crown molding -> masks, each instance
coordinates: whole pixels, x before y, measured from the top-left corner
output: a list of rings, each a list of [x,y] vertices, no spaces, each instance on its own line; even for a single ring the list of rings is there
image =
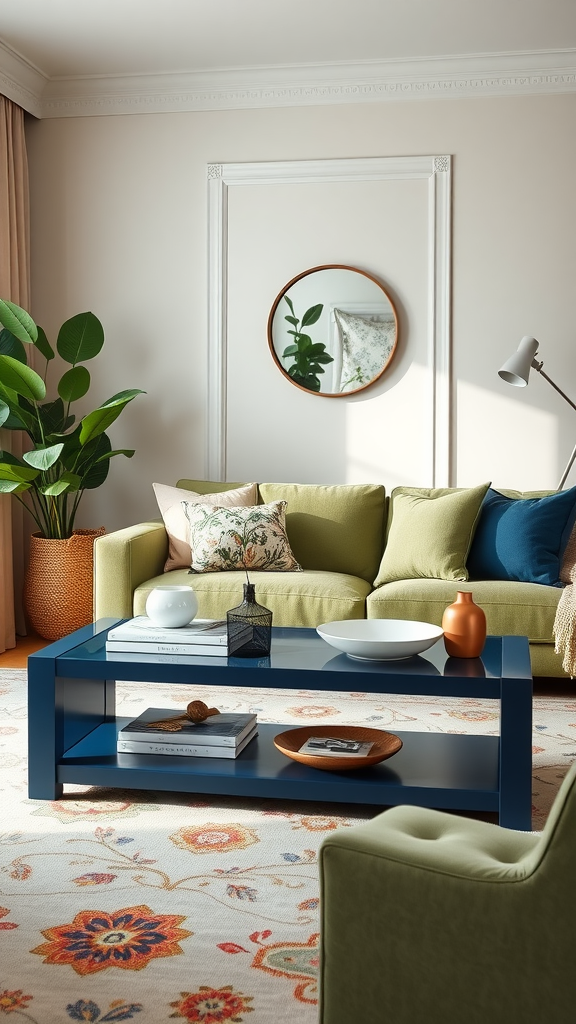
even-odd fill
[[[42,98],[48,79],[41,71],[15,51],[0,40],[0,93],[37,117],[42,117]]]
[[[518,52],[394,60],[245,68],[159,74],[49,78],[14,51],[0,42],[0,89],[36,116],[47,118],[122,114],[217,110],[375,102],[456,97],[576,93],[576,49]]]

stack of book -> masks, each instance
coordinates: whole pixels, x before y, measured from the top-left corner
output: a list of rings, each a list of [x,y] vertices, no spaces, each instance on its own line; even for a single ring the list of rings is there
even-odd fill
[[[174,628],[163,628],[154,626],[146,615],[141,615],[109,630],[106,642],[106,651],[127,653],[202,656],[227,656],[227,629],[226,622],[222,620],[194,620],[186,626]]]
[[[173,709],[148,708],[145,712],[122,728],[118,733],[117,748],[118,753],[155,754],[177,756],[235,758],[257,734],[257,719],[255,714],[245,713],[222,713],[211,716],[203,722],[196,724],[184,718],[177,721],[181,727],[176,731],[165,731],[152,723],[167,720],[174,721],[179,712]]]

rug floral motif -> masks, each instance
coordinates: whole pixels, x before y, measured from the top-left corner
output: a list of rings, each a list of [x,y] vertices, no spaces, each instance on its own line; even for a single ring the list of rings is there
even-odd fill
[[[0,1019],[31,1024],[63,1024],[67,1021],[113,1022],[227,1024],[316,1024],[319,926],[318,846],[328,833],[363,822],[381,808],[258,800],[69,786],[59,801],[28,800],[26,769],[26,673],[22,670],[0,670],[0,1011]],[[229,688],[218,690],[220,710],[257,712],[259,720],[287,724],[366,724],[389,730],[497,734],[499,723],[493,701],[385,695]],[[536,696],[534,707],[533,776],[534,830],[542,828],[561,779],[576,756],[576,696]],[[118,714],[134,718],[150,705],[182,710],[193,696],[214,704],[209,688],[195,687],[194,695],[165,684],[117,684]]]

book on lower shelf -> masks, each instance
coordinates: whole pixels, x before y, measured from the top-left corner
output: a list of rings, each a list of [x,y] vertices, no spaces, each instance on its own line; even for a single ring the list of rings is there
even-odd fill
[[[177,709],[148,708],[145,712],[123,727],[118,734],[118,742],[124,741],[149,743],[158,742],[164,745],[177,744],[181,746],[187,745],[228,747],[234,750],[256,726],[257,716],[252,713],[220,713],[212,716],[199,723],[194,723],[185,718],[178,718],[179,713]],[[179,727],[173,731],[167,731],[154,723],[162,722]]]
[[[195,619],[185,627],[165,628],[154,626],[146,615],[141,615],[108,630],[105,649],[110,652],[172,654],[203,655],[214,655],[225,656],[227,651],[227,635],[226,620],[216,620]]]
[[[119,734],[116,751],[120,754],[130,754],[197,757],[224,758],[236,758],[258,733],[257,726],[255,725],[237,745],[209,744],[208,745],[192,742],[168,742],[149,740],[143,740],[121,739]]]

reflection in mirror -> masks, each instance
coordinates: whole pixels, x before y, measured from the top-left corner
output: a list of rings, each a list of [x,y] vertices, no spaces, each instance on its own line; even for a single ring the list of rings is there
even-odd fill
[[[328,265],[307,270],[288,283],[275,300],[268,321],[268,341],[274,360],[284,375],[297,386],[305,390],[329,397],[345,396],[364,389],[375,382],[384,372],[392,360],[398,340],[398,329],[396,311],[383,286],[371,275],[355,268],[339,265]]]

